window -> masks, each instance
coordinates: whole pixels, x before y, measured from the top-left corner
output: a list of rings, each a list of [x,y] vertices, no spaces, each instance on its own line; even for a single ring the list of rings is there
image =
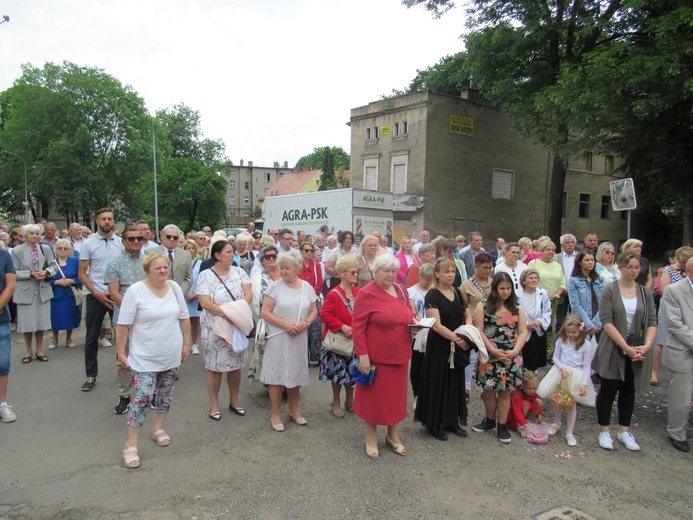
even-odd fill
[[[611,197],[608,195],[603,195],[601,199],[601,207],[600,216],[602,219],[606,219],[610,218],[610,214],[609,211],[611,204]]]
[[[231,196],[229,200],[229,205],[231,206],[235,206],[236,204],[236,198],[235,196]]]
[[[373,139],[377,140],[379,137],[379,129],[376,125],[373,130]]]
[[[401,134],[403,135],[407,135],[408,133],[408,122],[406,121],[405,120],[402,124]]]
[[[377,190],[378,182],[378,158],[373,158],[369,159],[364,159],[363,164],[364,177],[363,180],[363,188],[366,189]]]
[[[561,214],[562,218],[566,218],[567,214],[567,193],[568,192],[564,191],[562,192],[561,205],[562,205]]]
[[[394,134],[395,136],[399,135],[400,131],[400,127],[399,123],[394,123]]]
[[[250,182],[245,180],[244,185],[245,190],[248,190],[249,188]]]
[[[396,194],[402,194],[406,193],[407,171],[407,162],[394,162],[397,158],[393,158],[392,172],[391,185],[391,191]]]
[[[605,174],[608,175],[612,175],[614,170],[614,156],[612,155],[606,155],[605,158]]]
[[[371,130],[370,128],[366,128],[366,141],[371,140]]]
[[[589,218],[590,214],[590,194],[580,193],[579,198],[579,205],[578,216],[581,218]]]
[[[228,214],[229,217],[235,217],[235,211],[229,211]]]
[[[593,153],[591,152],[585,152],[583,159],[584,165],[584,170],[592,172],[593,158]]]
[[[250,206],[250,198],[248,197],[244,197],[244,206]]]
[[[230,180],[229,184],[229,188],[231,189],[235,189],[235,180]]]
[[[250,213],[246,211],[245,213],[244,211],[244,217],[250,217]]]
[[[511,170],[493,169],[492,186],[492,198],[497,199],[512,199],[514,195],[514,176],[515,172]]]
[[[271,174],[269,173],[265,173],[264,176],[264,182],[271,182]]]

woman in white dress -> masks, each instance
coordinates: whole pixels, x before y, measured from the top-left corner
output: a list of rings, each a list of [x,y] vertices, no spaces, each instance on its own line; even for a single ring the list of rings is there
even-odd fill
[[[269,286],[265,292],[261,316],[267,322],[270,336],[266,342],[260,379],[262,383],[269,385],[269,394],[272,408],[271,425],[273,430],[281,432],[285,429],[281,419],[281,399],[283,387],[287,389],[289,411],[287,416],[298,425],[306,425],[307,421],[298,410],[300,387],[308,385],[309,379],[307,348],[307,330],[317,317],[316,301],[317,297],[312,287],[297,276],[303,264],[299,257],[290,253],[280,253],[277,260],[280,271],[281,278]]]
[[[238,400],[241,378],[241,371],[247,360],[247,349],[237,353],[225,340],[214,333],[215,316],[225,316],[220,306],[228,302],[242,299],[249,303],[253,300],[250,279],[244,270],[232,265],[234,256],[233,246],[227,241],[221,240],[214,243],[209,254],[215,262],[214,266],[199,273],[196,292],[203,311],[200,318],[201,334],[201,343],[204,349],[207,386],[210,398],[209,418],[216,421],[221,419],[219,404],[219,394],[223,372],[227,374],[227,380],[230,396],[229,410],[239,416],[245,416],[245,409],[240,406]]]

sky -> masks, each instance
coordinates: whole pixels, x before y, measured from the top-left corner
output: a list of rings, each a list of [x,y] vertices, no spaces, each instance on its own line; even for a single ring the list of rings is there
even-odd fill
[[[293,166],[299,158],[322,146],[339,146],[350,152],[350,110],[391,94],[393,88],[404,89],[420,70],[435,64],[441,57],[463,50],[464,15],[458,7],[437,20],[421,7],[408,9],[397,0],[0,0],[0,15],[10,16],[10,21],[0,26],[0,91],[8,89],[21,74],[21,64],[28,63],[40,68],[47,62],[61,63],[65,60],[100,69],[134,88],[143,99],[151,113],[181,102],[200,112],[204,137],[223,140],[232,163],[253,161],[256,166],[272,166],[275,161]]]

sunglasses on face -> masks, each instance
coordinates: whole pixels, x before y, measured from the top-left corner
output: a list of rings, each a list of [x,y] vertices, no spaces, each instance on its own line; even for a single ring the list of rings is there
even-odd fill
[[[137,241],[137,242],[141,242],[145,239],[144,238],[143,236],[129,236],[125,239],[129,242],[133,243]]]
[[[58,247],[55,249],[60,250],[68,250],[71,248],[65,247]]]
[[[165,238],[169,240],[172,240],[177,241],[179,238],[179,236],[173,235],[165,235]]]
[[[303,251],[307,253],[311,253],[315,251],[312,249],[303,249]]]
[[[350,275],[354,276],[358,275],[358,271],[356,270],[351,270],[349,271],[345,271],[346,274],[350,274]]]
[[[263,257],[264,260],[275,260],[277,259],[277,255],[275,254],[268,254]]]

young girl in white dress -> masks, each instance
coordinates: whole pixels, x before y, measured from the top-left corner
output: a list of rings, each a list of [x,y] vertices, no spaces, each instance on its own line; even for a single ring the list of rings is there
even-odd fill
[[[576,401],[571,408],[567,409],[566,440],[567,444],[572,447],[578,445],[573,433],[577,416],[577,403],[591,407],[595,407],[595,391],[591,379],[591,365],[594,352],[593,344],[587,338],[587,331],[584,321],[576,314],[569,314],[564,320],[561,328],[557,336],[553,358],[554,365],[541,382],[536,393],[544,399],[549,396],[557,384],[563,379],[568,380],[568,387]],[[550,426],[548,431],[549,435],[555,435],[561,427],[561,409],[554,404],[554,423]]]

